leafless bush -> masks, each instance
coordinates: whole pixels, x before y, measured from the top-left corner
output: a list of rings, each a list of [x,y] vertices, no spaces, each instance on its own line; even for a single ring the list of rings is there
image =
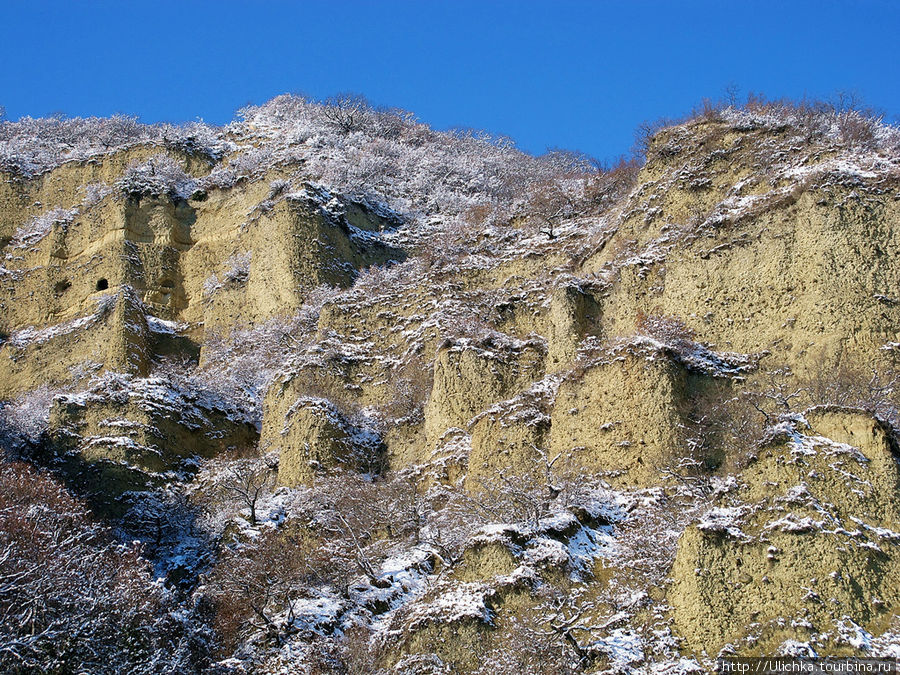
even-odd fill
[[[225,270],[223,273],[223,279],[229,283],[241,283],[247,280],[249,276],[252,257],[252,251],[246,251],[246,252],[233,255],[225,261]]]
[[[807,406],[826,405],[854,408],[866,411],[891,425],[896,431],[900,431],[900,373],[892,366],[881,366],[863,361],[860,357],[845,356],[840,362],[826,365],[808,373],[797,379],[803,393],[802,403]]]
[[[100,182],[96,182],[85,185],[81,188],[84,192],[84,197],[82,201],[82,208],[89,209],[98,204],[107,196],[113,193],[113,189],[107,184]]]
[[[66,209],[57,207],[36,216],[18,228],[9,244],[13,247],[24,248],[35,245],[48,235],[54,226],[66,227],[71,224],[79,212],[76,208]]]
[[[180,163],[165,154],[158,154],[142,163],[134,163],[130,165],[121,179],[115,185],[126,197],[139,199],[146,196],[167,196],[172,199],[188,199],[196,188],[197,182],[193,177],[186,173]]]
[[[60,391],[45,384],[32,391],[21,395],[14,400],[0,403],[0,442],[9,449],[25,449],[29,447],[35,447],[41,442],[43,434],[47,430],[51,405],[54,398]]]
[[[420,355],[411,358],[400,367],[391,379],[391,388],[392,394],[391,401],[385,406],[385,413],[390,417],[410,423],[417,423],[423,421],[423,414],[424,408],[433,386],[433,365],[425,362]]]
[[[224,270],[220,273],[214,273],[205,279],[202,287],[204,298],[208,300],[226,285],[237,285],[246,282],[249,277],[252,258],[252,250],[241,253],[237,253],[228,258],[224,264]]]
[[[293,624],[295,600],[316,595],[317,591],[338,589],[343,598],[349,597],[350,587],[361,582],[383,588],[379,564],[398,543],[414,543],[427,515],[413,482],[399,473],[373,482],[349,473],[336,473],[319,481],[315,491],[300,494],[301,499],[293,505],[292,516],[282,528],[264,530],[250,542],[225,551],[204,582],[202,592],[213,600],[216,614],[215,624],[222,641],[222,655],[230,654],[254,634],[261,634],[273,644],[280,644],[299,629]]]
[[[572,464],[571,459],[573,452],[551,454],[539,447],[532,444],[534,470],[526,473],[511,473],[502,468],[494,474],[479,481],[479,492],[464,497],[465,502],[488,522],[520,523],[538,530],[542,519],[547,518],[556,510],[565,509],[581,502],[586,495],[590,483],[584,477],[561,468]]]
[[[704,97],[698,106],[696,106],[692,112],[691,117],[702,119],[709,122],[718,122],[722,121],[721,111],[727,106],[723,100],[715,100],[710,98]]]
[[[849,110],[837,114],[837,125],[842,142],[851,147],[870,149],[876,145],[876,133],[881,121],[880,118],[874,118],[866,115],[857,110]]]
[[[317,536],[304,527],[297,525],[284,530],[265,530],[251,543],[225,551],[204,581],[200,592],[213,601],[215,616],[214,624],[219,641],[220,655],[231,655],[242,642],[258,631],[274,644],[280,644],[295,631],[292,599],[299,597],[312,586],[330,583],[334,578],[334,572]]]
[[[638,125],[633,155],[645,161],[653,140],[662,129],[690,121],[725,122],[745,131],[768,129],[779,132],[791,129],[809,144],[830,138],[852,148],[872,149],[889,142],[897,134],[886,131],[896,128],[883,124],[883,114],[865,105],[854,93],[839,92],[828,100],[783,98],[773,99],[759,93],[749,92],[743,102],[739,101],[735,90],[730,90],[721,100],[705,99],[688,115],[677,118],[666,118]],[[662,146],[660,152],[667,151]]]
[[[596,172],[588,177],[585,189],[585,198],[598,212],[602,212],[630,191],[636,183],[641,164],[637,158],[628,158],[623,155],[618,158],[611,164],[598,164]]]
[[[642,122],[637,127],[635,131],[634,142],[631,153],[641,161],[645,161],[648,157],[653,141],[661,130],[679,123],[683,120],[680,119],[664,117],[655,120]]]
[[[38,119],[24,117],[15,122],[0,120],[0,169],[27,178],[43,173],[66,161],[83,160],[141,143],[149,143],[176,147],[191,154],[202,153],[212,160],[221,156],[225,143],[218,129],[196,122],[180,126],[140,124],[135,118],[123,115],[115,115],[108,118],[68,118],[60,116]]]
[[[564,175],[537,183],[531,187],[525,202],[526,217],[535,224],[537,230],[551,239],[555,239],[557,226],[562,222],[584,215],[590,207],[584,198],[583,183],[577,175]]]
[[[106,529],[93,521],[84,505],[70,496],[58,483],[20,463],[0,464],[0,667],[10,673],[39,672],[151,673],[200,671],[204,647],[187,625],[174,618],[172,600],[153,580],[152,572],[138,550],[116,544]]]
[[[278,317],[256,326],[233,326],[228,332],[210,332],[204,344],[204,367],[191,374],[191,385],[207,392],[216,393],[226,400],[239,404],[252,418],[261,419],[262,398],[267,386],[278,371],[286,366],[291,357],[308,346],[316,333],[318,316],[323,304],[334,296],[337,290],[327,285],[310,291],[302,309],[295,316],[286,318]]]
[[[511,203],[522,195],[523,187],[559,174],[560,166],[555,157],[535,158],[517,150],[509,140],[471,131],[437,132],[417,122],[406,112],[376,110],[352,96],[339,97],[331,106],[309,102],[299,97],[279,97],[262,106],[243,109],[240,113],[254,128],[278,131],[283,138],[294,139],[291,149],[282,153],[285,160],[305,162],[305,168],[319,180],[356,195],[387,203],[396,210],[412,215],[456,215],[479,203]],[[335,147],[337,154],[325,152],[306,153],[299,144],[305,147]]]
[[[205,158],[211,164],[220,161],[228,149],[228,144],[223,141],[221,129],[196,121],[178,125],[164,124],[158,126],[158,133],[165,147],[190,156]]]
[[[757,373],[745,381],[717,383],[695,390],[684,404],[683,416],[687,421],[684,431],[688,455],[664,470],[668,475],[681,481],[699,486],[708,479],[711,470],[721,469],[728,472],[740,470],[755,456],[760,443],[766,439],[768,429],[782,420],[801,413],[812,406],[828,405],[863,410],[889,424],[896,430],[900,429],[900,375],[892,367],[881,368],[849,356],[798,377],[786,367],[774,367]]]
[[[658,315],[648,315],[640,310],[636,317],[636,329],[638,333],[653,338],[677,351],[689,351],[694,345],[695,334],[679,317]]]
[[[253,147],[230,159],[227,165],[216,169],[204,181],[214,186],[223,188],[231,186],[242,180],[247,180],[259,177],[271,168],[275,160],[275,156],[273,148],[267,144],[259,147]]]
[[[416,116],[411,112],[396,108],[380,108],[375,111],[373,128],[373,132],[378,136],[387,139],[399,139],[405,133],[416,125]]]
[[[345,579],[350,582],[354,573],[363,575],[370,583],[379,584],[378,564],[398,541],[414,542],[424,524],[424,506],[417,493],[415,484],[402,474],[391,474],[375,480],[351,473],[336,473],[318,485],[317,494],[309,506],[310,520],[326,539],[326,547],[333,560],[344,568]]]
[[[711,489],[710,477],[714,471],[732,472],[741,470],[756,453],[759,443],[764,437],[768,422],[765,414],[758,409],[760,393],[741,389],[740,384],[727,381],[706,383],[690,393],[682,405],[682,418],[686,421],[682,431],[686,452],[684,456],[674,458],[670,465],[660,468],[664,474],[700,496],[706,496]]]
[[[374,111],[363,95],[350,93],[341,93],[325,100],[320,112],[324,120],[342,133],[349,133],[361,130],[366,124],[371,122],[374,116]]]

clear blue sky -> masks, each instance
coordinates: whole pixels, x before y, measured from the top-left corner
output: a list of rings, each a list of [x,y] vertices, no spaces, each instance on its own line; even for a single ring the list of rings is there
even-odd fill
[[[290,91],[321,98],[342,91],[360,92],[377,104],[407,108],[436,128],[473,127],[510,135],[526,150],[539,153],[550,147],[575,148],[605,159],[630,150],[634,128],[643,120],[685,113],[704,96],[719,97],[729,84],[775,96],[827,96],[838,90],[853,90],[893,119],[900,110],[900,1],[894,0],[712,0],[556,1],[316,0],[287,2],[280,0],[156,0],[0,0],[0,100],[10,119],[61,112],[71,115],[135,114],[145,121],[185,121],[200,117],[212,123],[228,122],[237,108]]]

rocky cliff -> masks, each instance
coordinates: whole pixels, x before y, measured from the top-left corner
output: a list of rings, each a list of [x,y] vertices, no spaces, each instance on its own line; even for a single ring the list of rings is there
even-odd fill
[[[225,128],[139,129],[97,146],[101,120],[70,150],[59,150],[39,120],[4,123],[1,193],[0,392],[6,449],[47,468],[133,539],[190,604],[212,606],[216,667],[228,672],[514,671],[539,672],[702,672],[718,654],[900,654],[900,486],[895,356],[900,338],[900,132],[854,112],[771,104],[713,110],[654,133],[642,162],[591,172],[574,156],[531,157],[489,139],[435,132],[404,115],[316,104],[281,96]]]

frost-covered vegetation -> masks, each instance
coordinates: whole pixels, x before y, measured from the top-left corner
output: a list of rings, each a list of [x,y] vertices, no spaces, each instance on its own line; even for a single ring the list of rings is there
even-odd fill
[[[197,184],[196,180],[186,173],[180,164],[169,157],[161,154],[157,155],[142,163],[129,166],[122,178],[115,184],[126,196],[139,198],[143,196],[157,196],[165,195],[174,199],[185,199],[193,193]]]
[[[67,161],[79,161],[139,144],[157,146],[207,158],[216,165],[199,185],[220,189],[260,176],[275,165],[304,165],[304,173],[344,194],[387,206],[410,217],[448,219],[469,212],[481,219],[507,213],[524,199],[548,200],[546,219],[558,220],[577,211],[572,203],[588,189],[584,176],[598,167],[581,154],[558,151],[536,158],[518,150],[510,139],[470,130],[434,131],[405,111],[376,109],[359,97],[343,96],[323,103],[285,94],[259,106],[251,106],[238,111],[239,120],[220,128],[197,123],[182,126],[141,124],[131,117],[24,119],[0,122],[0,169],[25,178],[43,173]],[[188,196],[188,182],[182,171],[163,156],[131,168],[120,184],[124,192]]]
[[[50,476],[18,461],[6,461],[0,467],[0,667],[9,673],[78,671],[113,673],[163,673],[186,672],[204,667],[210,636],[196,630],[201,627],[154,576],[138,544],[118,543],[109,529],[96,521],[84,503],[72,497],[66,488]]]
[[[223,141],[220,130],[201,123],[191,123],[184,125],[147,125],[130,116],[116,115],[108,118],[70,118],[64,117],[38,118],[24,117],[17,121],[1,121],[0,126],[0,169],[26,178],[39,175],[67,161],[80,161],[138,144],[160,145],[187,152],[201,152],[213,159],[220,157],[229,147]]]

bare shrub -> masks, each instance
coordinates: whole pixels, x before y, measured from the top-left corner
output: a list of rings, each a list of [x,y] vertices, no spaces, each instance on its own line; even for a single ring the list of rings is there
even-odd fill
[[[588,206],[583,198],[582,185],[572,176],[561,176],[537,183],[530,188],[525,204],[526,217],[535,224],[537,230],[551,239],[556,238],[556,230],[561,222],[583,215],[588,210]]]
[[[640,310],[636,317],[636,329],[638,333],[653,338],[677,351],[689,351],[694,345],[695,334],[679,317],[658,315],[648,315]]]
[[[696,106],[692,112],[691,116],[695,118],[699,118],[709,122],[722,122],[721,112],[725,107],[724,101],[704,97],[698,106]]]
[[[684,430],[686,447],[690,450],[685,457],[664,469],[665,473],[686,485],[690,483],[702,491],[708,484],[709,471],[719,469],[728,472],[739,471],[755,456],[760,443],[764,442],[771,427],[804,411],[812,406],[835,406],[865,411],[890,425],[897,432],[900,422],[900,374],[890,367],[880,368],[853,357],[845,357],[799,377],[786,367],[774,367],[760,372],[746,381],[720,382],[694,390],[684,405],[683,416],[688,420]]]
[[[350,587],[361,583],[385,588],[380,569],[381,561],[400,543],[415,543],[427,515],[414,483],[408,476],[396,474],[374,481],[353,474],[338,472],[319,480],[315,491],[296,493],[289,520],[280,529],[265,529],[248,542],[225,550],[205,580],[201,592],[211,599],[215,608],[215,625],[221,640],[221,654],[229,654],[249,640],[262,638],[269,644],[281,644],[300,629],[294,623],[296,602],[324,591],[350,598]]]
[[[45,384],[32,391],[22,394],[13,400],[0,403],[0,441],[8,449],[24,450],[38,446],[48,427],[50,410],[54,398],[60,391]]]
[[[857,110],[849,110],[837,114],[837,124],[841,141],[851,147],[867,149],[873,148],[876,144],[876,132],[881,121],[880,118],[869,117]]]
[[[682,405],[682,416],[686,421],[682,431],[687,451],[683,457],[675,458],[670,466],[661,468],[662,472],[696,493],[704,496],[708,495],[712,487],[709,479],[712,472],[718,470],[726,473],[742,470],[755,455],[759,444],[765,436],[768,417],[758,409],[759,393],[739,389],[741,384],[728,381],[720,381],[706,384],[692,391]]]
[[[96,182],[82,186],[81,190],[85,193],[82,202],[83,209],[89,209],[97,205],[107,196],[113,193],[113,189],[105,183],[100,182]]]
[[[207,336],[204,346],[204,367],[190,374],[191,385],[239,405],[255,420],[261,419],[262,398],[268,385],[279,370],[285,367],[292,356],[308,347],[316,333],[318,317],[323,305],[335,296],[337,289],[324,285],[310,291],[301,310],[291,318],[276,317],[256,326],[234,326],[228,332],[213,332]]]
[[[551,455],[544,449],[532,444],[531,448],[534,453],[534,471],[514,474],[502,469],[488,478],[479,480],[479,494],[464,495],[464,502],[489,522],[520,523],[538,530],[542,520],[551,515],[555,510],[566,509],[581,502],[589,490],[589,482],[585,476],[561,469],[565,466],[571,466],[573,451]]]
[[[257,459],[247,459],[237,459],[229,462],[224,471],[224,477],[219,483],[221,491],[226,495],[234,498],[249,510],[249,521],[252,526],[257,525],[257,517],[256,508],[259,501],[275,483],[277,465],[267,458]]]
[[[803,401],[805,405],[830,405],[860,409],[866,411],[891,425],[896,431],[900,431],[900,373],[892,366],[880,366],[864,361],[860,357],[846,356],[839,361],[811,371],[797,380],[804,393]]]
[[[116,186],[126,197],[138,199],[147,196],[167,196],[172,199],[187,199],[196,189],[197,182],[193,177],[186,173],[180,163],[165,154],[158,154],[142,163],[134,163],[130,165],[121,179],[116,182]]]
[[[365,125],[372,120],[374,111],[364,96],[352,93],[340,93],[325,100],[320,112],[324,120],[342,133],[349,133],[363,129]]]
[[[252,250],[241,253],[237,253],[229,257],[224,264],[224,269],[221,273],[214,273],[205,279],[202,287],[204,299],[208,300],[224,287],[228,285],[238,285],[246,282],[249,277],[252,258]]]
[[[57,116],[39,119],[24,117],[14,122],[0,120],[0,168],[22,177],[29,178],[49,170],[67,161],[84,160],[142,143],[164,145],[192,154],[202,154],[212,161],[220,158],[227,143],[222,139],[221,130],[198,122],[175,126],[166,124],[141,124],[133,116],[115,115],[108,118],[89,117],[85,118]]]
[[[219,650],[222,655],[229,655],[255,633],[262,632],[267,640],[275,644],[282,644],[287,637],[295,632],[292,600],[300,595],[312,585],[327,583],[333,580],[333,569],[321,547],[321,541],[305,527],[293,526],[285,530],[265,530],[249,544],[226,550],[206,577],[201,592],[212,600],[215,614],[214,625],[219,641]]]
[[[187,626],[172,615],[175,608],[169,596],[153,580],[152,571],[137,549],[116,544],[107,529],[92,520],[86,507],[53,480],[20,463],[0,464],[0,667],[9,672],[55,672],[134,673],[199,672],[203,662],[203,643]]]
[[[309,506],[310,520],[326,540],[325,547],[337,567],[341,568],[348,584],[354,574],[363,575],[370,583],[379,584],[378,566],[392,546],[399,540],[414,541],[422,524],[422,515],[415,484],[402,474],[393,474],[377,480],[371,480],[357,474],[347,473],[335,473],[321,484]]]
[[[641,162],[635,157],[629,158],[623,155],[618,158],[611,164],[598,164],[596,172],[588,178],[585,188],[585,197],[600,213],[608,208],[628,192],[636,184]]]
[[[199,180],[197,186],[202,190],[218,189],[223,190],[231,188],[241,182],[255,179],[260,177],[274,165],[276,158],[271,145],[264,145],[259,147],[253,146],[244,149],[239,153],[233,156],[225,163],[219,164],[208,174]]]
[[[424,408],[433,387],[433,364],[425,362],[421,355],[416,355],[408,360],[398,368],[390,382],[392,395],[390,401],[385,407],[385,413],[390,417],[402,421],[415,424],[424,421]]]
[[[676,125],[682,120],[674,118],[662,117],[657,119],[648,121],[641,122],[636,128],[634,136],[634,142],[632,148],[632,154],[642,162],[647,160],[654,140],[659,132],[668,127]]]
[[[66,227],[72,223],[79,212],[76,208],[66,209],[56,207],[36,216],[18,228],[10,241],[10,246],[18,248],[27,248],[36,244],[49,234],[54,226]]]

